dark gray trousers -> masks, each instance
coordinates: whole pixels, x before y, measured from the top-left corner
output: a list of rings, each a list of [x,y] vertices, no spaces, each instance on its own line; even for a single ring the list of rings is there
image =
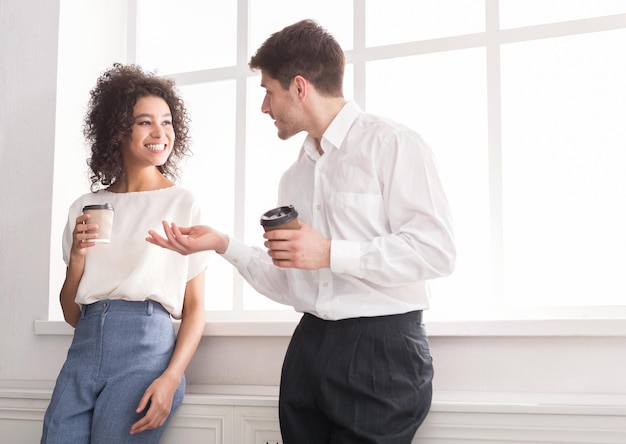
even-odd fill
[[[304,315],[295,331],[287,351],[282,371],[279,401],[280,426],[284,444],[301,444],[344,443],[409,444],[429,411],[432,397],[433,368],[426,333],[421,321],[421,311],[398,315],[326,321],[309,314]]]

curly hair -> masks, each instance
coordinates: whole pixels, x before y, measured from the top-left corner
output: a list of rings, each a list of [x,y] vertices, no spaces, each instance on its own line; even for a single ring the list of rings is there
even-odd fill
[[[331,97],[343,97],[343,81],[345,62],[345,55],[335,38],[315,21],[306,19],[293,24],[273,34],[266,40],[249,61],[249,66],[252,70],[259,69],[264,71],[272,78],[277,80],[286,91],[295,75],[301,75],[314,85],[321,94]]]
[[[165,164],[158,166],[160,172],[174,181],[179,178],[178,162],[185,156],[190,156],[188,126],[190,120],[183,101],[177,91],[173,80],[158,76],[153,73],[145,73],[140,66],[114,63],[112,67],[103,73],[98,79],[96,85],[90,92],[90,98],[83,128],[84,135],[90,146],[91,154],[87,162],[90,169],[91,191],[112,185],[122,175],[122,164],[121,141],[131,135],[131,127],[134,121],[133,110],[138,99],[147,96],[157,96],[163,99],[170,108],[175,138],[173,149]]]

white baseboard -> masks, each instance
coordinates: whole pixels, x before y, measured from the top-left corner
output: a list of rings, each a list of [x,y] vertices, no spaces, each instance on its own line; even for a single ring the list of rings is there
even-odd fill
[[[414,443],[425,444],[626,444],[626,395],[453,392],[436,392],[430,414],[416,436]],[[281,442],[277,411],[277,387],[214,386],[210,387],[189,387],[189,392],[171,422],[161,444],[186,442],[208,444],[260,444]],[[3,442],[28,443],[39,441],[43,416],[50,398],[51,384],[23,381],[0,381],[0,434]]]

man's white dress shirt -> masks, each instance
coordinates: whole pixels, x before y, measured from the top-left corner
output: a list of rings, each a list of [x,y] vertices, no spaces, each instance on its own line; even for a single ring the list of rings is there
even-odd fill
[[[316,142],[308,135],[297,159],[283,175],[279,184],[278,206],[293,205],[299,213],[299,219],[309,224],[324,237],[331,240],[331,267],[318,270],[282,269],[273,265],[265,249],[248,246],[232,237],[224,256],[257,291],[280,303],[293,306],[296,311],[310,313],[320,318],[334,320],[405,313],[409,311],[427,309],[429,305],[427,281],[450,274],[454,267],[456,253],[450,211],[432,151],[416,132],[395,122],[362,112],[351,100],[342,109],[328,127],[321,140],[322,155],[318,152]]]

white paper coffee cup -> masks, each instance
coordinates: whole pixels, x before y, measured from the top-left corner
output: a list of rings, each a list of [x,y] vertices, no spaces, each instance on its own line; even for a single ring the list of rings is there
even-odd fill
[[[83,214],[90,214],[90,218],[87,223],[99,225],[98,234],[98,238],[89,240],[89,242],[100,243],[110,243],[114,214],[114,210],[112,205],[108,203],[103,204],[83,206]]]

